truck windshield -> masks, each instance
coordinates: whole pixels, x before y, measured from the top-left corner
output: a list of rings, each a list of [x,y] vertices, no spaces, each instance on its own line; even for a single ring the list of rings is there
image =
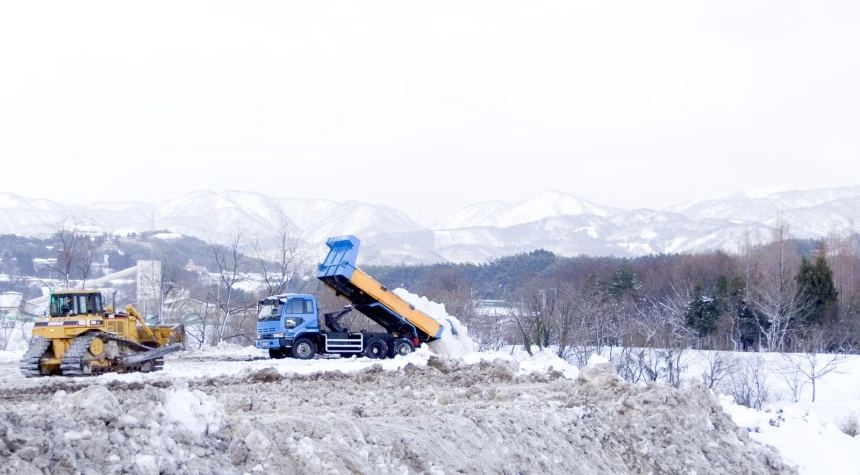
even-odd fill
[[[258,316],[258,321],[263,321],[278,320],[280,317],[281,311],[283,304],[280,302],[264,301],[260,308],[260,312]]]

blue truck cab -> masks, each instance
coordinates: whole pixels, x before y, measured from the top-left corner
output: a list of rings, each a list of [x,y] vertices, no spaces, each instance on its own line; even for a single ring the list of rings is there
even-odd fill
[[[319,311],[315,296],[308,294],[283,294],[265,298],[258,303],[258,315],[256,348],[268,350],[271,357],[276,358],[283,358],[290,356],[306,359],[315,353],[315,348],[307,348],[304,342],[308,342],[315,347],[314,342],[320,333]]]

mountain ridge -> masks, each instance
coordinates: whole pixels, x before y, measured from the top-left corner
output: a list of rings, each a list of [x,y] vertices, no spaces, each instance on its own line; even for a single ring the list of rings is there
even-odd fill
[[[319,199],[273,197],[259,192],[201,190],[157,203],[126,201],[103,201],[86,205],[65,206],[50,200],[0,192],[0,233],[50,235],[52,226],[62,215],[75,216],[84,224],[115,234],[163,229],[212,240],[235,231],[240,226],[246,232],[263,237],[274,235],[285,220],[299,239],[315,250],[330,235],[357,234],[368,248],[364,262],[385,264],[482,261],[505,255],[542,248],[564,255],[599,255],[634,256],[658,253],[734,250],[743,238],[762,243],[769,238],[771,225],[781,218],[790,224],[793,235],[803,238],[822,238],[835,229],[849,229],[860,220],[860,185],[804,190],[724,190],[661,209],[642,208],[630,210],[604,206],[578,196],[554,190],[543,191],[534,198],[517,202],[489,201],[469,205],[431,227],[422,226],[406,214],[387,205]]]

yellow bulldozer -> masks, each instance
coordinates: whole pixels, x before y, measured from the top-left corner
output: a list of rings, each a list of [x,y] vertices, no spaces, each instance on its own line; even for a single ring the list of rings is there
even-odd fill
[[[125,312],[115,312],[112,307],[104,308],[101,292],[97,290],[68,290],[55,292],[51,294],[49,313],[35,322],[33,329],[33,336],[29,350],[25,354],[20,366],[22,372],[27,378],[52,375],[79,376],[97,375],[110,372],[148,372],[163,369],[163,355],[183,349],[185,337],[183,324],[149,326],[131,304],[125,307]]]

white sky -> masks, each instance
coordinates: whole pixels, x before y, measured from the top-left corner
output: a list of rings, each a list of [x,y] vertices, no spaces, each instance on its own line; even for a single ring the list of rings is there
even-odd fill
[[[860,162],[860,1],[713,1],[460,1],[420,2],[399,0],[371,2],[5,2],[0,5],[0,157],[4,178],[0,191],[81,204],[96,201],[158,201],[203,189],[259,190],[273,196],[353,200],[388,204],[427,224],[476,201],[529,199],[546,188],[569,192],[608,206],[659,208],[715,190],[745,186],[807,188],[858,184]]]

